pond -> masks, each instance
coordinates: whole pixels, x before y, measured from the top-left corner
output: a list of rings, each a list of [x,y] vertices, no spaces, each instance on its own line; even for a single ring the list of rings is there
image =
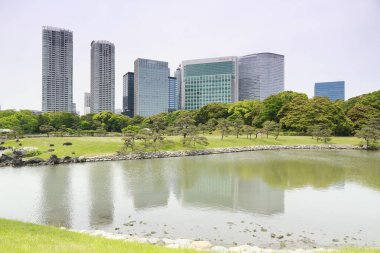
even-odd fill
[[[76,164],[52,166],[13,168],[0,168],[0,217],[77,229],[96,230],[147,237],[200,239],[209,241],[214,244],[226,246],[248,244],[273,248],[296,248],[329,247],[353,245],[360,246],[380,246],[380,152],[346,150],[280,150],[274,151],[247,152],[206,156]]]

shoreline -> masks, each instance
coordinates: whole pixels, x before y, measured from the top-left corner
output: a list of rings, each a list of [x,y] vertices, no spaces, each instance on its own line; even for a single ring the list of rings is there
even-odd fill
[[[53,154],[48,160],[46,160],[39,158],[32,158],[28,160],[23,160],[22,157],[17,155],[9,156],[2,154],[0,157],[0,167],[12,167],[35,166],[52,165],[76,163],[113,161],[134,160],[165,158],[175,157],[196,156],[218,154],[255,151],[278,150],[368,150],[364,147],[351,145],[337,144],[316,144],[314,145],[266,145],[246,146],[236,147],[214,148],[195,150],[164,151],[142,152],[132,152],[125,154],[102,155],[96,156],[88,156],[71,157],[67,156],[60,158]]]

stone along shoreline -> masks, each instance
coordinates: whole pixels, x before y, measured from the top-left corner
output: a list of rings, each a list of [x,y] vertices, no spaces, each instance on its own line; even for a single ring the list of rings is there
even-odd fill
[[[254,151],[275,150],[366,150],[366,148],[357,146],[348,145],[319,144],[321,145],[267,145],[247,146],[237,147],[213,148],[198,150],[163,151],[149,152],[133,152],[125,154],[104,155],[87,157],[83,156],[77,157],[71,157],[67,156],[60,158],[53,154],[47,161],[41,158],[32,158],[28,160],[24,160],[20,152],[14,151],[12,155],[8,155],[2,154],[0,158],[0,167],[13,166],[13,167],[30,166],[50,165],[89,162],[113,161],[148,159],[161,158],[176,157],[195,156],[216,154],[229,153]]]

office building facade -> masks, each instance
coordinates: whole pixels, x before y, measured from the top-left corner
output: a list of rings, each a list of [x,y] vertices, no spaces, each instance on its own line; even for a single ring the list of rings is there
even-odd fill
[[[271,53],[258,53],[239,57],[238,61],[239,75],[239,100],[251,100],[255,99],[259,100],[263,100],[269,96],[284,91],[284,57],[285,56]]]
[[[123,77],[123,114],[132,117],[134,116],[134,73],[132,72],[127,72]]]
[[[340,100],[345,100],[345,82],[343,81],[337,81],[333,82],[325,82],[315,83],[314,90],[314,96],[317,97],[328,97],[331,101]]]
[[[167,62],[137,58],[134,63],[134,115],[139,115],[145,117],[151,116],[159,113],[168,111],[168,84],[169,70]]]
[[[66,29],[44,26],[42,29],[42,112],[74,112],[73,107],[73,32]]]
[[[91,46],[91,113],[96,113],[105,111],[114,112],[115,110],[115,48],[114,44],[108,41],[101,40],[99,41],[92,41]]]
[[[238,86],[237,57],[225,57],[204,59],[183,61],[182,64],[183,67],[182,71],[182,92],[181,103],[182,109],[189,110],[197,109],[210,103],[230,103],[238,100]]]
[[[177,80],[175,77],[168,77],[168,112],[172,112],[178,110],[179,108],[178,102],[179,100],[179,92]]]

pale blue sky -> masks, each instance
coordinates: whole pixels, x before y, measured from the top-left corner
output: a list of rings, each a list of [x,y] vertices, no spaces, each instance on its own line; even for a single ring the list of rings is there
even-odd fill
[[[25,108],[41,110],[41,30],[44,25],[66,28],[74,31],[74,100],[77,104],[77,109],[83,111],[83,93],[90,90],[90,44],[92,40],[109,40],[115,44],[116,52],[116,108],[122,108],[122,75],[128,71],[133,71],[133,61],[139,57],[168,61],[172,73],[182,60],[234,55],[238,56],[247,54],[263,52],[272,52],[285,55],[285,89],[304,92],[313,97],[314,82],[346,80],[346,98],[380,89],[380,0],[203,0],[124,0],[92,1],[70,0],[61,1],[35,0],[0,0],[0,104],[2,109],[13,108]]]

